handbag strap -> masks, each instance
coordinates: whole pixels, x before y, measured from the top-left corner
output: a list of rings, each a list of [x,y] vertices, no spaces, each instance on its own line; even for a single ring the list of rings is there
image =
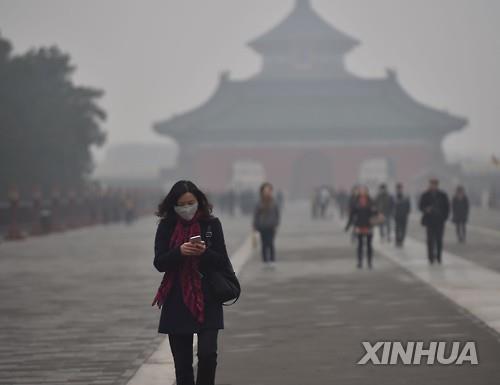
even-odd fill
[[[230,306],[236,303],[238,300],[240,296],[239,294],[231,303],[222,303],[223,306]]]
[[[205,238],[206,246],[207,248],[211,246],[211,239],[212,235],[211,228],[211,224],[208,224],[205,234]],[[210,236],[207,235],[210,234]]]
[[[205,234],[205,238],[206,246],[207,248],[211,247],[212,242],[211,241],[212,237],[211,224],[208,224],[207,227]],[[228,266],[232,267],[231,268],[230,270],[234,272],[230,260],[228,260]],[[210,236],[207,235],[210,234]]]
[[[211,224],[208,224],[205,234],[205,236],[207,247],[210,247],[211,245],[211,239],[212,235],[211,228]],[[236,303],[238,300],[240,296],[240,294],[238,294],[238,296],[230,303],[224,303],[221,305],[226,306],[230,306]],[[232,268],[231,267],[231,272],[236,275],[236,274]],[[206,236],[209,234],[210,234],[210,236]],[[230,265],[230,260],[229,263]]]

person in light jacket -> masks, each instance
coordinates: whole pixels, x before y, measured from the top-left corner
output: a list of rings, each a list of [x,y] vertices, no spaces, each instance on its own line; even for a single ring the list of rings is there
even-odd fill
[[[264,263],[274,266],[275,258],[275,251],[274,240],[280,221],[280,212],[278,204],[275,201],[273,195],[273,187],[271,183],[265,181],[260,188],[260,199],[254,210],[253,223],[253,229],[258,232],[260,235],[262,247],[262,259]]]

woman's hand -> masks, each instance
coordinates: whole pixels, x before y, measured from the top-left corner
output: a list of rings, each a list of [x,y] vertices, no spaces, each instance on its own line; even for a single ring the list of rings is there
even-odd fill
[[[185,242],[180,246],[181,254],[185,256],[189,256],[191,255],[198,256],[202,254],[203,254],[206,249],[206,245],[203,243],[197,243]]]

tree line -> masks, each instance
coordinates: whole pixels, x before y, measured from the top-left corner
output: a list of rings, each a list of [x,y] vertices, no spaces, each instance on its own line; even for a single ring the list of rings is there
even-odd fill
[[[104,91],[94,88],[75,85],[72,79],[75,69],[68,54],[60,51],[57,47],[45,47],[32,49],[22,54],[14,54],[12,44],[0,34],[0,198],[4,198],[6,193],[12,186],[16,186],[19,191],[29,193],[36,187],[48,192],[55,186],[61,189],[70,188],[78,188],[85,184],[94,166],[91,151],[91,145],[101,146],[105,142],[106,136],[101,127],[106,118],[106,112],[97,104]]]

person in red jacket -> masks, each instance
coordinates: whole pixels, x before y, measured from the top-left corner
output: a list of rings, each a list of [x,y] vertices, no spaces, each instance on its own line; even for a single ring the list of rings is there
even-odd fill
[[[368,267],[372,269],[372,261],[373,253],[372,244],[374,220],[377,216],[378,212],[370,196],[366,187],[363,186],[359,188],[359,193],[355,200],[352,203],[349,218],[345,230],[348,231],[351,226],[354,226],[354,232],[357,238],[357,267],[362,269],[364,245],[366,245],[367,261]]]

